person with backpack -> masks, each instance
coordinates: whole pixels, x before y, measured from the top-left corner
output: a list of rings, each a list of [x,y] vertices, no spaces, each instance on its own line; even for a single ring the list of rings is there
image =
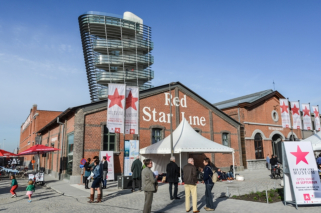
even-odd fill
[[[204,172],[203,179],[203,183],[205,183],[205,196],[206,206],[203,208],[207,211],[214,211],[214,207],[213,198],[212,192],[211,192],[214,186],[213,177],[214,179],[214,174],[211,167],[210,166],[210,162],[209,158],[205,158],[203,162],[204,166]]]

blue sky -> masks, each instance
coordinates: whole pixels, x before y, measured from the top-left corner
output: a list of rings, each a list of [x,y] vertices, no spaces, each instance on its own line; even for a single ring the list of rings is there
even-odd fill
[[[273,79],[277,90],[290,99],[313,104],[321,104],[320,83],[321,51],[321,1],[254,0],[250,1],[193,1],[189,0],[161,1],[54,1],[1,1],[0,16],[0,96],[1,100],[0,111],[0,145],[6,138],[5,149],[12,151],[19,142],[21,124],[25,121],[33,104],[38,104],[38,109],[49,110],[64,110],[69,107],[90,102],[88,86],[78,24],[78,16],[88,11],[99,11],[122,15],[126,11],[130,11],[141,17],[145,24],[152,27],[153,53],[155,62],[152,68],[155,72],[154,86],[160,85],[175,81],[180,81],[212,103],[267,89],[273,89]]]

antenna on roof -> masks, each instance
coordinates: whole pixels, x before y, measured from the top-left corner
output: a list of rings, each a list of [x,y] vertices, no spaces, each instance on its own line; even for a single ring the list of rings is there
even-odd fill
[[[275,92],[275,83],[273,79],[273,86]]]

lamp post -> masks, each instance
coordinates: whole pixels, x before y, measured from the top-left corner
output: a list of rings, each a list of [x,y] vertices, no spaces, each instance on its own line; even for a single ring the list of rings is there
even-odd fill
[[[170,103],[169,105],[170,109],[170,136],[171,152],[171,157],[173,157],[174,153],[173,145],[173,141],[172,126],[172,100],[171,89],[171,85],[174,85],[175,83],[176,82],[171,82],[170,84],[169,82],[169,87]]]

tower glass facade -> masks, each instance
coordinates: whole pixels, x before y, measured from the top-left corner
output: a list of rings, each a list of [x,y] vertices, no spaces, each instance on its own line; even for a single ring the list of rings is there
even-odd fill
[[[139,86],[141,91],[153,87],[150,82],[154,77],[154,71],[150,69],[154,59],[151,53],[154,47],[151,41],[151,28],[143,24],[143,20],[134,14],[129,12],[125,12],[123,17],[115,15],[97,12],[89,12],[78,17],[86,68],[91,100],[93,102],[106,99],[108,92],[108,83],[125,83],[132,86]]]

